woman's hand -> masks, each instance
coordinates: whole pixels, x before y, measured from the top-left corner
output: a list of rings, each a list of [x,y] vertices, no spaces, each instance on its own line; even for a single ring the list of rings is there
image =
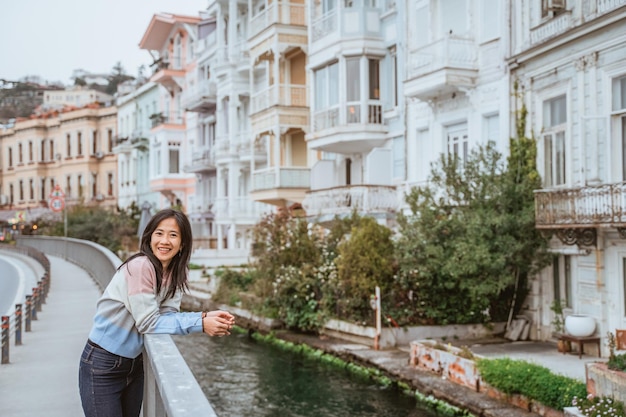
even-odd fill
[[[202,319],[203,323],[203,332],[211,336],[219,336],[230,335],[230,330],[235,323],[235,319],[233,315],[225,311],[219,310],[207,312]]]

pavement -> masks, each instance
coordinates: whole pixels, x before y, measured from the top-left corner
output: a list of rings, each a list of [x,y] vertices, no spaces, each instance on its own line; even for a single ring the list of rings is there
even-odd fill
[[[10,364],[0,365],[0,416],[5,417],[70,417],[83,415],[78,392],[78,369],[79,359],[90,328],[100,290],[88,274],[76,265],[57,257],[49,256],[51,264],[51,284],[50,291],[37,320],[32,322],[32,331],[23,333],[23,346],[10,345]],[[410,367],[408,348],[377,351],[365,346],[325,337],[280,332],[280,337],[308,344],[335,354],[371,364],[404,381],[408,381],[424,394],[448,399],[452,404],[480,411],[482,416],[516,417],[537,415],[459,386],[427,372]],[[585,362],[604,360],[584,354],[580,360],[577,354],[562,354],[557,352],[556,344],[543,342],[507,342],[502,339],[456,342],[468,346],[474,353],[488,358],[505,357],[528,360],[545,366],[554,372],[585,381]],[[200,299],[208,297],[205,292],[193,288],[190,297]]]
[[[22,346],[10,345],[10,363],[0,365],[0,416],[7,417],[78,417],[83,416],[78,390],[78,366],[81,353],[88,336],[100,291],[87,272],[77,266],[58,257],[48,256],[51,263],[51,284],[47,299],[38,315],[38,320],[31,322],[31,332],[22,332]]]

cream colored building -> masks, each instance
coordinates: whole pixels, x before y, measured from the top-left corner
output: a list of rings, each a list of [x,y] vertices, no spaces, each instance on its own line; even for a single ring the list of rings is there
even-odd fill
[[[111,103],[115,97],[97,90],[79,87],[75,88],[60,90],[45,90],[43,96],[43,103],[42,107],[45,109],[59,109],[68,106],[78,107],[79,108],[92,103]]]
[[[26,209],[40,207],[47,207],[50,194],[57,184],[64,191],[66,206],[80,203],[108,207],[117,207],[117,157],[112,153],[116,128],[116,107],[100,107],[95,104],[73,111],[38,115],[28,119],[18,120],[12,128],[0,132],[0,196],[3,209]]]

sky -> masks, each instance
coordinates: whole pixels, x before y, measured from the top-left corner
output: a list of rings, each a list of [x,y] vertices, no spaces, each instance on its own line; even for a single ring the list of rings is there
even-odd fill
[[[120,61],[126,73],[133,76],[137,75],[139,66],[145,64],[147,68],[152,61],[149,51],[140,49],[138,45],[154,14],[163,12],[167,13],[198,16],[198,12],[208,7],[208,0],[5,0],[0,2],[0,79],[15,81],[27,76],[39,76],[47,82],[59,81],[66,85],[72,85],[71,74],[76,69],[83,69],[89,72],[109,74],[116,63]]]

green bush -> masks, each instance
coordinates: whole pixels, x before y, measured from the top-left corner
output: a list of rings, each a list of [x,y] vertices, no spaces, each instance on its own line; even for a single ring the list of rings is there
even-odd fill
[[[621,371],[626,372],[626,354],[619,354],[617,355],[612,355],[609,359],[607,363],[608,368],[612,370]]]
[[[562,375],[553,374],[550,370],[542,366],[525,361],[506,358],[480,359],[476,363],[481,375],[485,382],[507,395],[520,394],[551,408],[558,410],[571,406],[574,398],[584,398],[586,394],[586,387],[584,383]]]

